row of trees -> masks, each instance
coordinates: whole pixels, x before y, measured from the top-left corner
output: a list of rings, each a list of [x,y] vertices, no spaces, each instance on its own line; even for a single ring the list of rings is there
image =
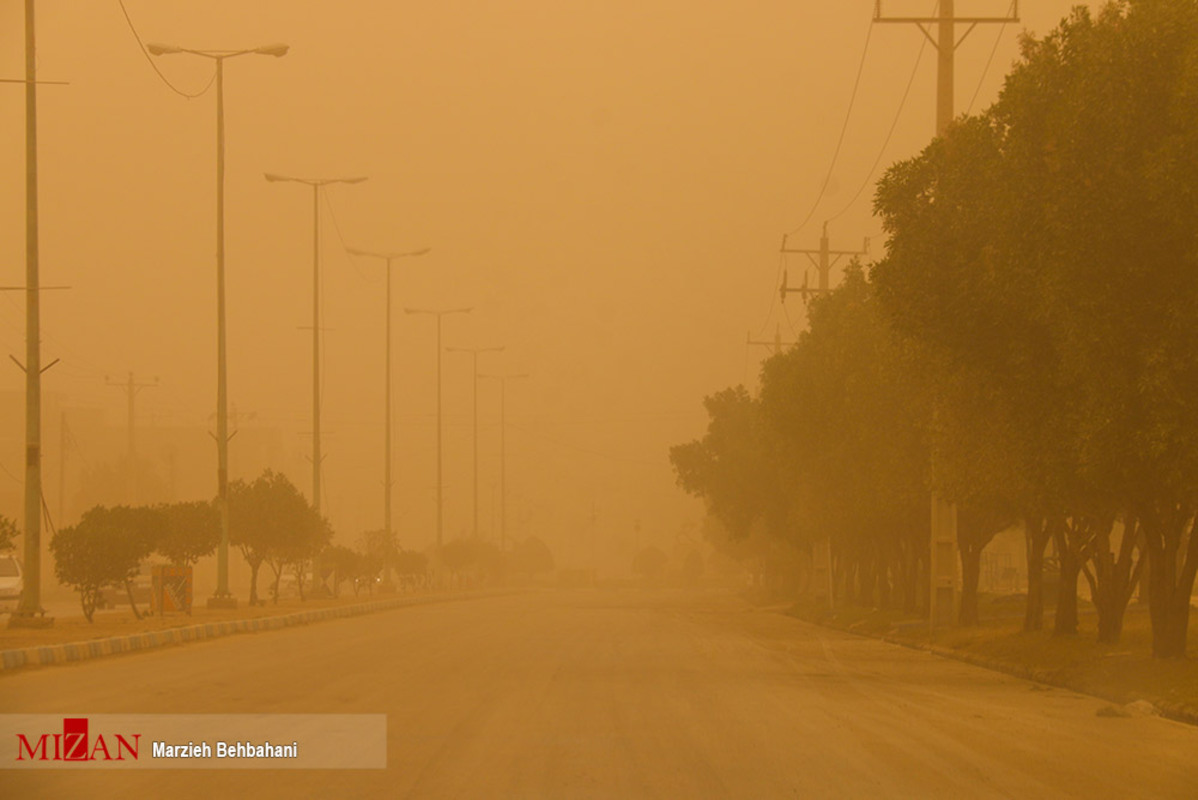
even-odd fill
[[[251,569],[249,604],[263,603],[259,595],[259,575],[264,564],[271,571],[270,595],[277,604],[284,576],[292,575],[302,601],[310,569],[322,583],[331,575],[333,593],[338,594],[343,583],[350,580],[355,596],[364,588],[371,593],[380,581],[390,584],[392,575],[406,586],[419,585],[427,575],[430,559],[423,553],[401,550],[394,535],[381,530],[364,532],[354,548],[331,544],[332,529],[284,475],[268,470],[253,481],[237,480],[229,485],[230,544],[238,549]],[[84,513],[78,524],[55,532],[50,544],[59,581],[79,592],[84,614],[90,622],[106,588],[123,588],[135,616],[141,617],[132,589],[143,563],[155,554],[173,565],[188,566],[213,553],[220,540],[220,522],[216,504],[202,501],[135,507],[95,507]],[[474,540],[457,540],[447,543],[438,554],[440,566],[451,575],[513,573],[532,575],[553,570],[553,554],[541,540],[532,537],[505,554],[490,544]],[[4,520],[0,517],[0,538],[5,534]]]
[[[155,554],[173,565],[188,566],[213,553],[220,540],[220,518],[214,502],[198,501],[135,507],[94,507],[83,514],[78,524],[56,531],[50,543],[57,579],[79,592],[84,614],[90,622],[106,587],[123,587],[135,616],[142,616],[134,599],[133,584],[144,561]],[[325,548],[333,535],[327,521],[318,515],[286,477],[268,470],[252,482],[234,481],[229,488],[230,543],[241,551],[251,569],[250,604],[260,603],[256,584],[261,566],[266,563],[275,575],[271,591],[277,603],[280,579],[288,568],[298,574],[301,591],[305,566]]]
[[[219,519],[212,504],[203,502],[188,502],[142,507],[95,507],[86,512],[77,525],[61,529],[54,534],[50,544],[55,560],[55,572],[59,581],[79,591],[83,612],[90,622],[100,602],[102,591],[108,587],[119,587],[124,589],[135,616],[142,616],[134,599],[133,584],[143,561],[156,553],[175,565],[187,566],[213,551],[220,537]]]
[[[859,600],[926,607],[930,489],[959,505],[959,545],[965,586],[961,622],[976,622],[976,588],[981,551],[997,531],[1021,520],[1026,530],[1029,583],[1025,628],[1040,629],[1044,613],[1040,576],[1047,542],[1055,541],[1061,581],[1054,631],[1077,632],[1077,583],[1085,577],[1098,614],[1100,640],[1116,641],[1136,582],[1146,580],[1156,657],[1184,656],[1198,554],[1198,327],[1193,321],[1198,279],[1198,5],[1181,0],[1132,0],[1110,4],[1096,15],[1080,8],[1044,39],[1025,38],[1022,55],[997,102],[983,114],[961,119],[917,157],[891,167],[879,185],[875,205],[890,239],[886,255],[868,272],[853,266],[839,289],[812,305],[809,328],[794,348],[766,364],[759,397],[734,388],[707,399],[711,423],[705,439],[672,449],[680,485],[707,500],[711,513],[736,537],[758,531],[801,551],[821,536],[831,537],[839,580]]]

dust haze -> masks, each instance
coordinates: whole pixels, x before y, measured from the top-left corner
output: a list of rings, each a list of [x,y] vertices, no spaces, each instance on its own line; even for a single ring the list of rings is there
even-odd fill
[[[902,378],[956,362],[942,353],[901,269],[920,262],[916,176],[1018,126],[978,122],[1001,98],[1021,102],[1008,77],[1069,15],[1110,25],[1127,9],[1155,9],[1191,32],[1182,0],[1075,1],[623,2],[326,3],[308,0],[36,0],[41,381],[41,564],[37,616],[0,631],[0,727],[23,715],[386,714],[385,770],[272,770],[267,781],[219,769],[24,773],[0,740],[0,796],[227,795],[493,797],[1191,796],[1198,783],[1193,623],[1197,493],[1187,488],[1157,504],[1021,473],[1004,445],[1019,411],[963,434],[951,426],[996,398],[960,377],[855,408],[870,388],[820,372],[842,354],[884,384],[891,355],[853,315],[865,307],[919,345],[895,345]],[[0,349],[0,533],[0,611],[8,561],[25,561],[26,469],[26,0],[0,0]],[[217,418],[217,87],[213,53],[222,53],[229,514],[228,596],[220,589]],[[881,440],[795,466],[783,440],[814,408],[830,421],[919,415],[915,445],[883,422]],[[1169,109],[1184,132],[1135,169],[1192,180],[1194,69],[1168,57]],[[875,16],[932,18],[954,8],[956,48],[951,127],[937,121],[937,23],[875,24]],[[136,549],[116,578],[73,577],[118,549],[67,567],[70,536],[93,530]],[[1167,406],[1145,449],[1191,452],[1192,408]],[[171,569],[189,570],[187,608],[168,609],[163,583]],[[992,494],[942,498],[986,469],[1003,476]],[[899,453],[901,479],[875,487],[873,452]],[[1056,512],[1007,502],[1017,494],[1092,501]],[[943,453],[952,436],[979,444],[977,464]],[[1090,455],[1108,441],[1079,422],[1075,449]],[[1155,558],[1150,521],[1179,519]],[[1011,321],[998,311],[979,324],[983,346]],[[1073,139],[1048,134],[1044,173]],[[1090,421],[1118,414],[1088,398],[1076,415]],[[984,243],[973,274],[1003,275]],[[1151,475],[1192,474],[1188,455]],[[916,502],[860,518],[892,495]],[[820,246],[832,248],[832,267],[819,284]],[[1194,370],[1170,388],[1192,396]],[[819,486],[843,475],[834,503]],[[1074,134],[1099,124],[1082,108]]]

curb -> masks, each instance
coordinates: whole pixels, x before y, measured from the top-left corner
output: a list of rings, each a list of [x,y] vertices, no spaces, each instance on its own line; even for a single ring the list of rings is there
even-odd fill
[[[0,652],[0,673],[31,667],[70,663],[239,634],[279,629],[337,618],[357,616],[409,606],[510,594],[512,589],[461,594],[395,598],[358,604],[316,609],[277,616],[196,624],[188,626],[70,643],[4,650]]]
[[[1097,693],[1093,688],[1074,685],[1051,672],[1015,663],[999,661],[938,645],[907,641],[888,635],[870,633],[794,617],[810,624],[899,646],[966,663],[975,666],[1037,683],[1064,689],[1122,705],[1124,701],[1118,697]],[[1198,726],[1198,709],[1190,706],[1151,699],[1150,703],[1156,708],[1160,716],[1180,723]]]

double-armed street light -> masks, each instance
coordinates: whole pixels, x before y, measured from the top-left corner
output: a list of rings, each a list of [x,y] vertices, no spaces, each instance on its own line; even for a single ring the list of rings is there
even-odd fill
[[[312,324],[313,338],[313,436],[312,453],[313,475],[312,506],[319,516],[321,508],[321,464],[323,459],[321,453],[320,398],[320,272],[319,268],[320,220],[319,190],[323,187],[333,183],[356,184],[368,179],[363,177],[309,179],[266,173],[264,177],[269,182],[290,182],[303,184],[312,188],[313,200],[313,320]]]
[[[422,256],[430,252],[430,248],[404,252],[379,252],[347,247],[349,253],[356,256],[376,258],[384,260],[386,265],[386,312],[385,335],[385,373],[384,458],[384,485],[385,489],[384,512],[384,527],[387,541],[391,542],[392,530],[392,500],[393,492],[392,469],[392,403],[391,399],[392,383],[391,373],[392,359],[391,351],[392,339],[392,269],[395,261],[406,258]]]
[[[446,347],[447,352],[460,352],[469,353],[472,357],[473,387],[473,538],[478,539],[478,394],[478,357],[480,353],[501,352],[505,349],[502,345],[494,347],[478,347],[474,348],[458,347]]]
[[[214,597],[209,600],[209,607],[229,607],[237,605],[228,586],[229,518],[228,509],[228,422],[226,342],[224,205],[225,171],[225,151],[223,78],[224,60],[246,55],[283,57],[290,48],[285,44],[275,44],[244,50],[200,50],[150,42],[145,49],[154,56],[187,54],[215,61],[216,113],[217,130],[216,203],[217,321],[217,430],[215,437],[218,449],[218,506],[221,523],[221,534],[217,562],[218,569],[217,586]]]
[[[445,315],[471,312],[472,308],[460,308],[433,310],[405,308],[405,314],[425,314],[435,316],[437,321],[436,351],[437,355],[437,539],[438,549],[443,544],[443,436],[442,411],[442,320]]]

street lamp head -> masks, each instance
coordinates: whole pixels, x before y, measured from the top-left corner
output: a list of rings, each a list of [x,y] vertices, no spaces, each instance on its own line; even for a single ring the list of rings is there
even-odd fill
[[[182,48],[176,46],[157,43],[146,43],[146,49],[151,55],[159,56],[169,54],[174,54],[182,52]]]
[[[264,173],[265,179],[269,182],[287,181],[292,179],[287,178],[287,177],[272,173]]]
[[[364,177],[343,178],[331,180],[330,182],[337,182],[349,184],[355,184],[363,182],[367,180],[367,177],[363,176]]]
[[[256,48],[252,51],[256,54],[273,56],[276,57],[281,57],[285,55],[289,52],[289,45],[282,43],[277,43]]]

